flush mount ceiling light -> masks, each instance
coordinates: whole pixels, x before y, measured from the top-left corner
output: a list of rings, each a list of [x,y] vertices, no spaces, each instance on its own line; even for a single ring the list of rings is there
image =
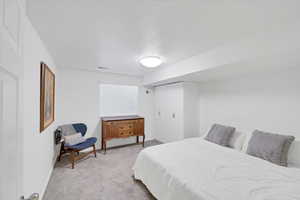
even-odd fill
[[[140,64],[144,66],[144,67],[153,68],[160,66],[162,63],[162,59],[161,61],[160,57],[154,56],[147,56],[149,57],[145,57],[139,60]]]

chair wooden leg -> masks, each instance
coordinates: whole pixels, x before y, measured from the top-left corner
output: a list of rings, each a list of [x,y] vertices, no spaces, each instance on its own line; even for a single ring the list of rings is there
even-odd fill
[[[75,157],[74,153],[75,155],[74,151],[71,151],[70,156],[70,160],[72,165],[72,169],[74,169],[75,161]]]
[[[61,145],[60,151],[58,159],[59,162],[61,159],[61,158],[63,151],[63,145]]]
[[[96,148],[94,144],[93,147],[94,156],[97,157],[96,152]]]

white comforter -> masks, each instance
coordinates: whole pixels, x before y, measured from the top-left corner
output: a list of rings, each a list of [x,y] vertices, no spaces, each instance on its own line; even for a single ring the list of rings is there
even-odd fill
[[[135,178],[141,180],[155,197],[160,200],[300,200],[300,169],[281,167],[238,151],[211,143],[199,138],[194,138],[176,142],[150,147],[145,149],[139,154],[133,169]]]

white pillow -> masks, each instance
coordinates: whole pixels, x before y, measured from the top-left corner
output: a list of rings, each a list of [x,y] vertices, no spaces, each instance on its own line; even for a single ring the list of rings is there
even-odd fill
[[[85,139],[82,135],[81,133],[75,133],[77,134],[67,135],[69,136],[64,136],[64,141],[66,145],[70,146],[75,145],[81,143],[85,141]]]
[[[244,142],[242,148],[242,150],[241,151],[245,153],[247,152],[248,144],[252,136],[252,132],[247,132],[246,134],[245,132],[245,137]]]
[[[229,147],[233,148],[239,151],[241,151],[245,140],[246,138],[246,134],[243,133],[239,131],[235,131],[232,136],[229,143]]]
[[[289,150],[288,155],[288,166],[294,166],[298,168],[300,168],[300,141],[298,140],[294,140],[296,141],[293,141]]]

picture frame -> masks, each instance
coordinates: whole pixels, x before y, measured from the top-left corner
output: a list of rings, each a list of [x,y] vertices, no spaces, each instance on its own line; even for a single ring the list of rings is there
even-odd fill
[[[40,82],[40,133],[42,132],[54,122],[55,118],[55,75],[51,70],[45,63],[41,62],[40,67],[41,67]]]

